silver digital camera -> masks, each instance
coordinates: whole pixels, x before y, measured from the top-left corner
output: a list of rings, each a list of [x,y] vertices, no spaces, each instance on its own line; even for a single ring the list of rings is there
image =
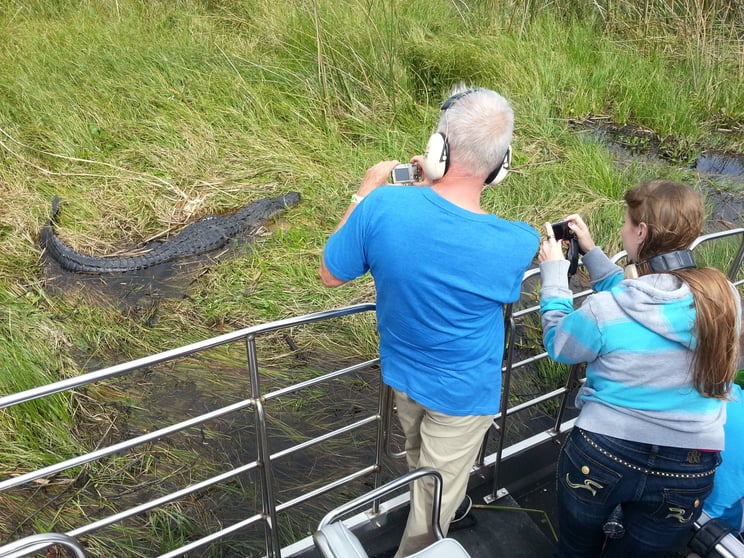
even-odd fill
[[[415,182],[419,181],[420,175],[420,170],[417,164],[402,164],[395,167],[392,172],[391,180],[393,184],[412,184]]]

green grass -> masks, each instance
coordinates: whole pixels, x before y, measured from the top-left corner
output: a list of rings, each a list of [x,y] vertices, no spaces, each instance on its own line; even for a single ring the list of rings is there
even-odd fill
[[[656,3],[644,2],[393,0],[324,0],[277,2],[262,0],[76,0],[0,0],[0,250],[0,332],[0,390],[9,393],[190,342],[222,331],[346,304],[374,300],[374,286],[368,277],[340,289],[326,290],[316,276],[322,248],[367,167],[385,157],[404,160],[421,151],[437,119],[439,104],[456,81],[493,88],[505,95],[515,107],[514,170],[504,186],[484,193],[485,206],[506,218],[525,220],[538,228],[577,210],[587,218],[598,244],[617,252],[625,189],[658,174],[693,181],[694,177],[680,166],[618,165],[604,144],[579,137],[568,122],[596,116],[650,130],[684,156],[701,148],[744,151],[744,60],[739,39],[744,31],[737,5],[730,1]],[[154,326],[137,313],[125,313],[115,300],[50,294],[37,240],[55,194],[63,201],[59,235],[80,251],[99,254],[126,248],[206,214],[232,211],[261,197],[297,189],[304,198],[240,256],[211,264],[197,276],[183,300],[162,300]],[[0,413],[0,477],[57,458],[44,452],[52,438],[63,455],[90,441],[83,434],[99,405],[94,394],[55,399],[48,406],[26,405],[21,414]],[[362,320],[310,337],[299,332],[299,345],[372,354],[376,345],[373,320]]]

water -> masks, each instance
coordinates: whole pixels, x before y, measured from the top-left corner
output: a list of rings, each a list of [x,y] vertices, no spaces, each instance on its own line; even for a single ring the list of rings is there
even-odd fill
[[[619,126],[604,118],[588,118],[583,120],[570,122],[571,129],[588,140],[598,142],[606,146],[615,164],[622,170],[636,164],[647,168],[691,170],[697,174],[697,186],[705,195],[711,211],[705,233],[744,226],[744,154],[709,150],[692,151],[676,146],[672,140],[661,138],[651,130],[627,125]]]

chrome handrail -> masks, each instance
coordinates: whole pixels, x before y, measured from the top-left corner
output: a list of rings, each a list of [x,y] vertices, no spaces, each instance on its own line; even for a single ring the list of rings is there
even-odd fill
[[[382,496],[400,489],[423,477],[431,477],[433,481],[433,505],[431,513],[431,524],[435,538],[439,540],[445,537],[440,524],[440,512],[442,488],[442,478],[439,472],[430,468],[421,468],[409,472],[373,490],[339,506],[325,515],[320,521],[318,526],[319,530],[353,512],[374,501],[379,501]]]
[[[0,409],[6,408],[91,384],[192,355],[216,347],[242,341],[246,343],[246,360],[252,388],[251,398],[215,410],[77,457],[0,481],[0,492],[29,483],[150,442],[242,409],[253,408],[256,417],[258,444],[258,456],[256,460],[164,496],[135,506],[72,530],[61,536],[73,539],[174,501],[185,495],[194,493],[251,470],[258,470],[261,476],[262,513],[163,555],[161,557],[177,556],[252,524],[263,522],[265,526],[267,555],[273,558],[280,558],[281,552],[277,528],[277,513],[289,509],[322,493],[370,474],[375,476],[375,486],[379,485],[380,463],[376,462],[339,481],[333,481],[316,491],[304,495],[284,504],[277,504],[273,495],[272,460],[306,448],[374,422],[380,422],[380,415],[376,414],[271,455],[266,435],[267,429],[263,408],[264,402],[353,372],[376,363],[375,359],[326,374],[308,381],[264,394],[260,392],[260,375],[255,343],[256,337],[277,331],[374,310],[376,306],[370,302],[350,306],[267,323],[246,328],[174,349],[6,396],[0,397]],[[42,539],[25,537],[32,543],[22,545],[26,554],[43,549]],[[18,547],[12,543],[0,546],[0,552],[7,552]],[[384,453],[378,436],[377,459]]]
[[[31,535],[20,540],[6,545],[0,548],[0,558],[16,558],[27,555],[32,552],[52,546],[63,546],[71,548],[77,558],[86,558],[86,554],[79,542],[72,537],[64,534],[56,533],[44,533],[40,534]]]

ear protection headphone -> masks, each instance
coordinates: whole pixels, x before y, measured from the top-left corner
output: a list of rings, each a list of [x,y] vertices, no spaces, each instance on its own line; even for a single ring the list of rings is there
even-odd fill
[[[422,164],[423,171],[430,180],[434,181],[442,178],[448,169],[449,163],[449,146],[445,134],[438,132],[429,137]]]
[[[496,185],[502,182],[508,174],[510,170],[512,155],[512,150],[511,146],[508,146],[505,156],[500,165],[491,172],[486,178],[484,182],[487,185]]]
[[[422,165],[423,170],[425,174],[430,180],[434,181],[443,177],[448,170],[449,162],[449,145],[445,134],[441,132],[435,132],[428,140]],[[502,162],[487,177],[484,182],[487,185],[494,185],[503,181],[509,172],[510,168],[512,153],[511,145],[509,146]],[[441,106],[441,111],[447,111],[456,101],[476,90],[471,89],[456,94],[447,99]]]

